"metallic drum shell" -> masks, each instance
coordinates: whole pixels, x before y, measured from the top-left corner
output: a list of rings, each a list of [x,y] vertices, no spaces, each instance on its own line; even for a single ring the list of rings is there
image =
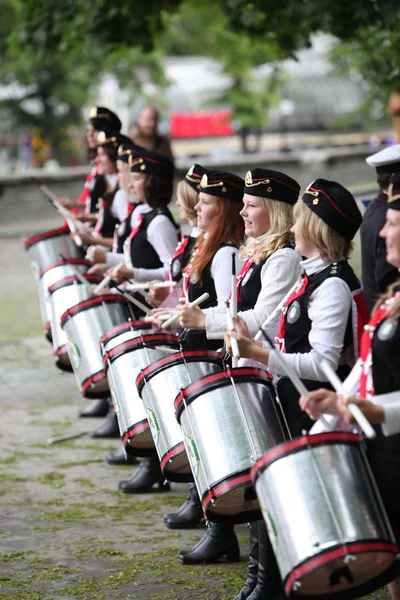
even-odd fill
[[[357,597],[367,592],[356,592],[358,587],[379,576],[393,565],[397,548],[393,543],[393,539],[370,473],[369,474],[357,435],[338,432],[305,436],[282,445],[268,452],[253,468],[252,474],[257,494],[282,577],[287,595],[292,594],[304,598],[319,596],[330,597]]]
[[[69,276],[52,284],[48,289],[51,307],[52,320],[51,325],[53,352],[55,362],[57,367],[61,370],[72,372],[73,371],[68,351],[68,337],[61,327],[60,320],[64,312],[73,306],[90,297],[90,289],[84,285],[74,276]],[[90,282],[94,283],[98,281],[99,277],[87,276],[85,278]]]
[[[82,396],[90,398],[108,397],[110,393],[108,382],[104,369],[99,341],[102,335],[115,326],[128,320],[132,315],[129,302],[122,297],[114,294],[104,294],[104,295],[91,298],[69,308],[61,317],[61,326],[68,338],[68,352],[71,362]]]
[[[257,499],[251,483],[250,470],[255,461],[269,449],[285,440],[285,436],[281,414],[272,385],[268,380],[264,371],[250,367],[229,370],[201,379],[181,392],[175,400],[175,409],[184,434],[184,441],[204,511],[210,520],[223,523],[240,523],[261,518]]]
[[[49,341],[52,341],[52,335],[51,331],[52,321],[52,314],[50,297],[48,288],[57,282],[69,276],[73,276],[77,271],[84,275],[87,271],[92,263],[84,259],[71,259],[69,260],[58,260],[52,263],[40,271],[37,282],[41,315],[45,334]]]
[[[168,346],[173,349],[179,350],[178,336],[166,333],[142,335],[137,335],[138,331],[130,331],[130,340],[126,339],[127,333],[122,334],[125,339],[120,345],[115,345],[104,354],[104,362],[110,387],[111,395],[116,411],[122,442],[127,453],[139,456],[155,455],[156,451],[148,419],[148,413],[136,388],[135,381],[141,370],[150,364],[166,356],[163,350],[158,349],[158,346]]]
[[[80,249],[70,237],[70,232],[68,227],[61,227],[61,228],[34,235],[28,238],[24,244],[25,249],[33,260],[38,266],[40,270],[59,259],[61,254],[65,258],[83,258],[85,253],[81,247]]]
[[[183,441],[183,433],[175,417],[174,404],[174,399],[181,389],[186,387],[207,375],[222,371],[224,367],[219,354],[215,352],[198,351],[180,352],[175,355],[167,357],[152,364],[141,372],[136,381],[140,395],[146,408],[152,433],[162,469],[166,479],[179,482],[188,482],[193,481],[192,472]]]

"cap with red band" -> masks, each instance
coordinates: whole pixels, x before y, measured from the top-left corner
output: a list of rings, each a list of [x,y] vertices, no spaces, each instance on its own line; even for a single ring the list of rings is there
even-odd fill
[[[174,173],[174,166],[172,160],[165,156],[156,152],[149,151],[145,151],[141,153],[136,153],[129,158],[129,163],[131,172],[135,172],[152,175],[156,175],[167,180],[172,180]]]
[[[340,184],[336,182],[323,179],[317,179],[308,186],[302,197],[303,202],[324,222],[335,231],[347,240],[352,240],[361,225],[362,219],[362,215],[352,194],[344,187]]]
[[[300,185],[292,178],[281,172],[269,169],[256,168],[247,172],[245,180],[246,186],[244,192],[249,195],[272,199],[293,205],[297,202],[300,191]]]
[[[242,178],[232,173],[221,171],[210,171],[208,170],[201,179],[199,192],[219,197],[241,202],[243,198],[245,183]]]

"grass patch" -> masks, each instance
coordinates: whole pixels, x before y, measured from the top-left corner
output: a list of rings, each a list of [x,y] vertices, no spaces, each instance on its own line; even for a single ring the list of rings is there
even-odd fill
[[[65,483],[65,475],[61,473],[55,472],[50,472],[40,476],[36,479],[41,483],[47,485],[53,488],[58,489],[64,487]]]

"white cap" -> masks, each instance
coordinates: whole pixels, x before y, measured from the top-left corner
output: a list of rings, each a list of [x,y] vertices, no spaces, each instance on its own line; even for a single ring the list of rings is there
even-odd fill
[[[388,165],[395,163],[400,162],[400,144],[395,144],[384,149],[366,158],[367,164],[373,167],[378,167]]]

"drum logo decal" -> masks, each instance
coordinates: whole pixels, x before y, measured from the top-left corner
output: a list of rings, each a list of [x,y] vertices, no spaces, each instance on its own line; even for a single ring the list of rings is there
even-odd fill
[[[110,392],[113,405],[115,407],[115,411],[117,415],[120,411],[121,410],[119,402],[117,393],[115,389],[110,387]]]
[[[71,341],[69,343],[69,353],[72,366],[74,370],[78,370],[81,363],[81,354],[79,349],[76,343]]]
[[[195,440],[188,434],[186,434],[186,446],[189,460],[193,473],[194,477],[197,478],[199,469],[200,461],[200,457]]]
[[[155,444],[157,447],[159,443],[160,431],[160,427],[155,413],[153,409],[149,407],[147,407],[148,419],[149,424]]]
[[[278,549],[278,545],[279,539],[278,532],[274,521],[271,515],[266,508],[267,507],[262,506],[261,508],[264,519],[267,529],[269,538],[274,551],[276,553]]]
[[[36,281],[39,277],[40,267],[38,262],[36,261],[32,261],[31,264],[31,268],[35,279]]]
[[[299,301],[295,300],[290,307],[287,313],[287,322],[291,324],[295,323],[299,318],[300,316],[301,311]]]
[[[387,341],[391,339],[395,334],[397,329],[398,321],[393,322],[387,321],[382,323],[382,324],[379,328],[377,334],[378,339],[381,341]]]

